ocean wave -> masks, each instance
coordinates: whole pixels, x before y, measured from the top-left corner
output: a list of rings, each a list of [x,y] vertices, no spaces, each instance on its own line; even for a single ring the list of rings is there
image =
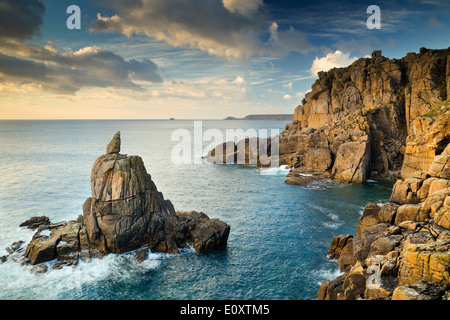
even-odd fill
[[[313,272],[314,278],[319,282],[316,282],[320,285],[324,280],[333,280],[339,276],[343,274],[343,273],[336,264],[336,267],[324,268],[317,270]]]
[[[288,173],[290,169],[289,166],[285,165],[283,165],[279,167],[264,168],[260,168],[259,171],[261,175],[284,175],[284,176]]]

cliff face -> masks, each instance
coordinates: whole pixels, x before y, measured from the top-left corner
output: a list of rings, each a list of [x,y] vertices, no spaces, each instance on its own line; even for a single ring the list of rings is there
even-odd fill
[[[390,200],[388,204],[370,203],[365,207],[356,231],[356,235],[342,235],[334,237],[328,255],[336,260],[343,274],[332,281],[323,281],[316,299],[327,300],[381,299],[390,300],[433,300],[450,299],[450,143],[446,148],[436,156],[426,172],[415,171],[413,177],[397,181],[393,188]]]
[[[334,179],[349,182],[363,182],[370,177],[385,176],[402,173],[402,178],[410,177],[414,172],[417,159],[424,163],[420,168],[425,169],[444,146],[448,138],[448,132],[435,135],[430,141],[416,141],[420,136],[419,125],[415,120],[422,115],[431,115],[431,120],[424,121],[431,126],[439,114],[448,118],[448,105],[445,101],[450,95],[450,49],[440,50],[429,50],[422,48],[419,54],[411,53],[401,59],[389,59],[382,56],[380,51],[375,51],[371,58],[361,58],[348,67],[335,69],[321,73],[300,106],[296,108],[293,121],[280,136],[280,152],[281,162],[294,167],[287,181],[289,183],[298,183],[298,173],[307,170],[327,173]],[[330,153],[332,161],[326,169],[308,161],[308,153],[316,151],[320,148],[322,154]],[[405,170],[402,170],[403,159],[406,154]],[[445,127],[449,124],[444,122],[440,125]]]
[[[450,50],[421,50],[420,54],[409,54],[403,59],[395,61],[394,65],[401,66],[401,81],[396,83],[396,90],[387,92],[392,98],[392,91],[396,100],[391,109],[382,103],[368,110],[368,115],[375,111],[388,117],[387,109],[392,121],[406,125],[407,132],[392,130],[384,134],[389,128],[375,117],[368,117],[369,130],[365,131],[371,144],[370,170],[374,165],[373,153],[378,151],[383,161],[383,150],[388,164],[393,163],[395,168],[401,168],[401,177],[394,185],[389,204],[370,203],[366,206],[360,219],[355,235],[341,235],[333,238],[329,253],[330,257],[336,260],[343,274],[335,279],[323,282],[316,299],[326,300],[384,299],[389,300],[433,300],[450,299],[450,106],[449,100],[450,94]],[[400,142],[402,146],[398,162],[393,161],[394,150],[390,148]],[[307,114],[299,108],[300,116],[296,125],[309,124],[309,117],[301,118]],[[383,66],[391,63],[383,58],[375,57]],[[381,77],[383,81],[391,79],[387,70]],[[304,106],[310,105],[305,99]],[[335,164],[341,161],[336,157]]]

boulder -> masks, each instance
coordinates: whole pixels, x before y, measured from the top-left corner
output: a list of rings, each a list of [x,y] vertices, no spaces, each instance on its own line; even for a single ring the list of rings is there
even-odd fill
[[[339,148],[332,171],[335,179],[340,181],[361,183],[367,180],[369,176],[370,154],[370,146],[369,142],[361,141],[356,142],[350,142],[342,144]]]
[[[118,131],[114,136],[110,142],[107,146],[106,153],[109,154],[119,153],[120,152],[121,142],[120,135],[120,131]]]
[[[377,223],[382,222],[380,219],[379,214],[382,207],[380,206],[376,203],[370,203],[365,206],[365,207],[361,216],[359,219],[359,223],[357,229],[357,237],[361,237],[361,232],[367,227],[371,226]]]
[[[329,169],[332,163],[332,157],[329,148],[313,148],[306,152],[303,158],[303,163],[305,167],[311,169],[319,171],[325,171]]]
[[[206,215],[204,213],[192,211],[193,212],[177,212],[178,225],[177,229],[178,233],[177,238],[179,240],[192,242],[194,248],[198,253],[221,248],[226,245],[230,230],[230,226],[218,219],[211,219]]]

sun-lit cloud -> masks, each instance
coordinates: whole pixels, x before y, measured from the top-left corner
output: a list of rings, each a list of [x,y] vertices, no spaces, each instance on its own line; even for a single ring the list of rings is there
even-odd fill
[[[314,48],[308,41],[306,33],[296,30],[292,26],[286,30],[281,30],[275,21],[266,30],[264,26],[268,18],[266,14],[258,9],[263,5],[262,1],[240,1],[222,0],[208,1],[208,5],[201,1],[190,0],[171,2],[163,0],[147,0],[137,1],[115,0],[108,4],[118,13],[111,16],[105,16],[99,13],[96,20],[91,24],[91,30],[99,32],[119,32],[129,37],[135,34],[143,34],[154,40],[163,41],[175,47],[188,47],[201,50],[211,55],[223,57],[230,59],[246,59],[254,55],[284,55],[290,52],[308,53]],[[271,37],[268,42],[261,41],[261,34],[267,34]]]
[[[333,68],[346,67],[358,59],[358,58],[354,57],[350,58],[350,53],[345,53],[337,49],[334,53],[329,53],[324,57],[320,58],[316,57],[313,62],[310,71],[312,75],[317,75],[318,72],[323,71],[328,71]]]
[[[246,1],[238,0],[222,0],[223,2],[224,7],[228,10],[233,13],[238,12],[246,16],[252,16],[263,4],[263,0],[244,0]]]

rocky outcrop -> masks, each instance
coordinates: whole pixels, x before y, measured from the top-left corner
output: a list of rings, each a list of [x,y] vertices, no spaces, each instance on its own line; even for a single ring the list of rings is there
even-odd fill
[[[294,167],[293,171],[300,172],[305,168],[305,156],[311,148],[318,148],[309,144],[310,140],[319,141],[315,138],[320,134],[321,148],[329,148],[334,163],[328,169],[334,179],[346,182],[363,182],[371,177],[399,176],[400,171],[403,178],[411,177],[413,173],[429,167],[435,156],[442,152],[442,146],[448,143],[449,136],[448,85],[450,81],[450,48],[445,50],[429,50],[422,47],[419,54],[411,53],[401,59],[387,59],[378,52],[370,58],[359,59],[347,68],[341,68],[319,73],[319,77],[295,111],[293,121],[280,136],[280,157],[287,164]],[[445,119],[436,122],[436,114],[443,114]],[[421,118],[428,114],[431,118]],[[324,168],[317,168],[319,172]]]
[[[450,159],[449,143],[442,153],[435,157],[425,172],[415,172],[411,178],[397,181],[393,188],[390,200],[388,204],[369,203],[364,209],[356,231],[356,237],[349,235],[341,235],[333,238],[328,255],[335,259],[343,274],[334,280],[323,282],[316,298],[320,300],[388,299],[397,300],[426,300],[447,299],[450,295],[450,180],[446,174],[447,163]]]
[[[400,177],[405,178],[411,177],[414,172],[428,168],[435,156],[442,152],[442,147],[449,142],[449,118],[450,114],[448,101],[450,84],[450,49],[432,50],[421,48],[419,53],[410,53],[402,59],[389,59],[382,56],[381,51],[375,51],[371,58],[361,58],[345,68],[336,68],[318,74],[318,78],[299,106],[295,109],[293,122],[286,125],[285,129],[279,136],[279,165],[287,165],[293,169],[285,182],[302,185],[306,182],[300,174],[314,171],[316,177],[329,176],[338,181],[361,183],[370,178]],[[233,164],[239,150],[227,151],[222,149],[218,153]],[[313,155],[321,156],[321,161],[311,161]],[[440,122],[435,119],[438,114],[444,115]],[[217,157],[209,157],[210,162],[216,162]]]
[[[179,249],[193,246],[196,251],[203,252],[226,246],[231,226],[218,219],[210,219],[205,213],[190,212],[176,213],[171,202],[164,199],[163,195],[159,192],[145,168],[142,157],[120,154],[120,132],[117,132],[107,147],[107,153],[97,158],[91,171],[91,186],[92,196],[86,200],[83,206],[83,215],[74,220],[52,224],[47,217],[34,217],[20,225],[37,228],[36,232],[27,247],[24,256],[24,262],[34,265],[57,259],[54,269],[77,264],[79,259],[85,260],[103,256],[110,253],[118,254],[143,248],[148,248],[152,251],[174,254],[179,252]]]

